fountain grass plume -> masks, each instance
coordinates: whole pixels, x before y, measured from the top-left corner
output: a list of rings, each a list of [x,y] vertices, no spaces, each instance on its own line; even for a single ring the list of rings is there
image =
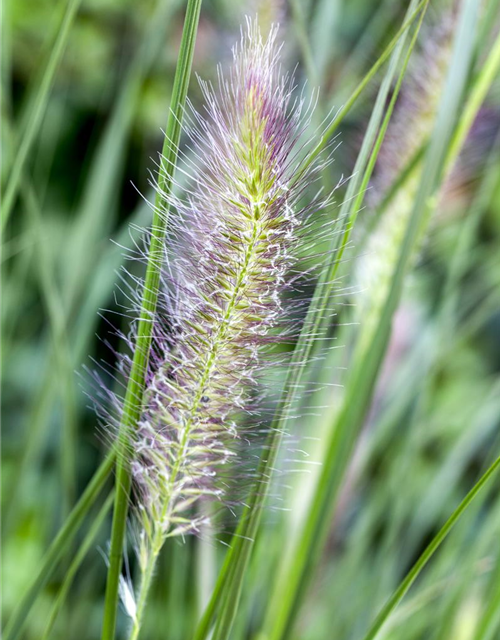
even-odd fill
[[[222,505],[234,501],[230,487],[236,475],[248,469],[241,449],[256,434],[262,433],[262,418],[255,404],[255,391],[261,370],[278,343],[293,342],[300,329],[301,294],[286,302],[284,292],[295,286],[304,273],[300,255],[312,263],[303,239],[312,227],[327,232],[318,222],[332,201],[319,190],[308,196],[329,158],[310,160],[311,141],[305,137],[315,102],[295,95],[293,75],[282,72],[276,26],[264,40],[255,21],[248,20],[239,44],[233,49],[233,62],[228,76],[219,69],[217,87],[200,80],[205,105],[203,115],[190,107],[184,125],[191,154],[178,153],[182,161],[177,170],[189,178],[179,197],[160,193],[175,213],[168,244],[156,258],[163,266],[157,309],[153,318],[153,338],[138,428],[131,436],[134,499],[133,526],[141,576],[136,596],[124,581],[121,589],[125,606],[133,621],[130,638],[137,638],[158,555],[167,538],[199,532],[207,517],[203,502],[210,500]],[[131,361],[121,358],[125,373]]]
[[[407,87],[403,89],[377,163],[377,171],[373,184],[374,195],[373,206],[377,207],[400,173],[428,140],[432,132],[452,51],[452,38],[456,17],[453,11],[445,14],[429,34],[423,50],[412,63],[410,79]],[[420,182],[422,171],[422,162],[417,162],[411,169],[403,183],[377,222],[366,243],[366,251],[357,264],[357,283],[363,293],[360,297],[357,312],[361,325],[357,346],[358,353],[363,356],[371,338],[386,299],[387,293]],[[412,260],[416,259],[426,234],[429,221],[426,217],[421,224],[418,241]]]

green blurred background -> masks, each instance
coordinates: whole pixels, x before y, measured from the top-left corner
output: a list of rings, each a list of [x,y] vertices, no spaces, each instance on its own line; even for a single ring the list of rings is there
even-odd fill
[[[3,402],[2,427],[2,569],[3,619],[7,619],[30,581],[44,551],[103,456],[107,436],[95,428],[97,420],[85,393],[90,383],[82,368],[93,358],[113,363],[112,351],[103,343],[109,324],[120,324],[117,284],[125,259],[120,245],[131,246],[128,224],[147,225],[151,212],[138,193],[150,197],[149,176],[162,143],[185,8],[182,0],[82,0],[72,25],[42,121],[21,178],[21,187],[3,240],[2,261]],[[459,162],[448,181],[405,288],[382,375],[343,488],[329,542],[294,635],[305,640],[357,637],[435,532],[500,448],[500,179],[499,175],[500,85],[496,82],[477,118]],[[263,26],[280,21],[287,67],[298,66],[297,83],[321,87],[320,110],[338,109],[400,26],[407,6],[399,0],[310,0],[306,1],[208,0],[203,4],[193,68],[203,79],[215,79],[217,63],[227,64],[244,17],[258,12]],[[499,561],[500,505],[497,482],[468,513],[399,610],[385,637],[397,639],[500,638]],[[358,219],[340,290],[337,335],[345,348],[324,373],[325,382],[339,384],[369,313],[363,305],[377,282],[362,280],[362,261],[380,258],[370,243],[386,188],[402,170],[400,152],[420,126],[421,108],[415,99],[422,86],[439,94],[443,76],[429,89],[430,66],[453,2],[432,2],[396,112],[397,124],[377,165],[372,189]],[[69,0],[4,0],[2,11],[2,184],[6,181],[42,75]],[[222,545],[191,540],[168,544],[143,638],[187,638],[210,590]],[[105,580],[105,551],[110,527],[107,519],[72,585],[48,638],[98,638]],[[243,599],[247,618],[235,627],[234,638],[251,638],[258,628],[284,534],[289,535],[303,499],[299,478],[284,506],[293,507],[291,516],[268,511]],[[351,174],[380,78],[376,77],[344,122],[329,180]],[[42,639],[69,563],[67,557],[37,603],[24,637]],[[329,387],[300,433],[319,439],[335,414],[337,387]],[[479,66],[498,23],[498,3],[490,2],[489,29],[476,59]],[[188,96],[199,107],[201,92],[193,76]],[[488,613],[488,635],[478,636]]]

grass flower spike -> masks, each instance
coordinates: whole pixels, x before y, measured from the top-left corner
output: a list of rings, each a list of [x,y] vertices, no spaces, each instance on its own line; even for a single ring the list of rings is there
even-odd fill
[[[403,89],[400,102],[397,107],[378,160],[378,172],[373,184],[378,206],[382,198],[389,190],[404,167],[408,165],[428,140],[432,132],[451,55],[454,20],[453,15],[446,14],[430,34],[424,51],[415,59],[408,87]],[[357,348],[362,355],[369,344],[379,316],[382,310],[419,185],[422,173],[422,161],[412,167],[400,188],[381,216],[368,239],[365,256],[359,260],[357,267],[358,283],[363,292],[358,305],[358,317],[362,319],[361,334]],[[414,260],[425,237],[430,220],[426,218],[421,226],[418,242],[412,259]]]
[[[141,419],[133,442],[134,452],[133,472],[139,529],[138,550],[141,578],[136,605],[127,607],[134,620],[132,639],[137,637],[157,557],[166,538],[198,531],[204,518],[197,503],[209,499],[225,502],[227,497],[227,469],[235,470],[234,459],[244,431],[238,423],[252,405],[251,398],[263,356],[275,339],[272,330],[278,325],[282,336],[286,316],[281,293],[290,283],[291,266],[297,263],[297,243],[309,213],[325,205],[314,198],[304,205],[300,202],[305,188],[319,176],[320,164],[305,162],[301,139],[311,111],[299,99],[292,102],[293,78],[281,73],[275,27],[264,41],[255,22],[250,22],[235,52],[229,79],[219,71],[217,91],[202,81],[206,112],[203,117],[194,111],[188,133],[195,160],[185,160],[183,169],[192,183],[184,199],[169,198],[178,215],[171,243],[173,255],[166,260],[159,309],[154,319],[155,333]]]

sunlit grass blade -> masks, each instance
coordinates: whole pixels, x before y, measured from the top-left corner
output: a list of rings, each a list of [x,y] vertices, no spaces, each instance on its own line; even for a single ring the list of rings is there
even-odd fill
[[[65,49],[73,22],[82,0],[68,0],[67,6],[44,72],[30,111],[25,130],[22,133],[2,201],[0,216],[0,222],[2,230],[10,216],[20,186],[22,173],[43,119],[46,110],[56,71]]]
[[[115,504],[114,509],[102,635],[102,640],[113,640],[115,632],[119,586],[131,480],[129,453],[128,448],[130,433],[135,427],[140,414],[145,376],[153,330],[152,316],[156,307],[161,271],[157,256],[162,255],[162,246],[166,233],[168,205],[164,198],[170,196],[181,131],[181,126],[189,82],[201,4],[201,0],[188,0],[187,8],[174,83],[170,109],[158,177],[158,190],[156,195],[148,262],[144,284],[141,310],[133,359],[126,390],[118,440]]]

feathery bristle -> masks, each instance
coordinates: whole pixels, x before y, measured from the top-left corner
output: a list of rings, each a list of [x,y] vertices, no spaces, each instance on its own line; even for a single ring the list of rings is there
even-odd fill
[[[156,550],[165,537],[198,531],[202,518],[192,506],[202,498],[224,500],[224,469],[235,455],[234,441],[242,434],[235,421],[238,414],[248,409],[262,354],[272,340],[271,330],[284,322],[282,295],[296,257],[298,229],[313,206],[319,211],[323,205],[317,198],[301,208],[299,202],[305,188],[315,180],[321,167],[318,163],[306,163],[300,142],[307,119],[302,101],[291,102],[292,79],[280,72],[276,42],[277,28],[273,28],[267,40],[262,39],[256,22],[250,22],[235,52],[229,80],[219,71],[218,91],[202,82],[206,114],[192,113],[196,125],[188,133],[198,160],[186,167],[194,183],[185,200],[170,198],[181,220],[176,231],[176,248],[165,275],[168,312],[168,329],[162,329],[162,322],[155,318],[156,336],[152,354],[152,372],[145,390],[144,408],[134,443],[133,473],[146,540]]]

